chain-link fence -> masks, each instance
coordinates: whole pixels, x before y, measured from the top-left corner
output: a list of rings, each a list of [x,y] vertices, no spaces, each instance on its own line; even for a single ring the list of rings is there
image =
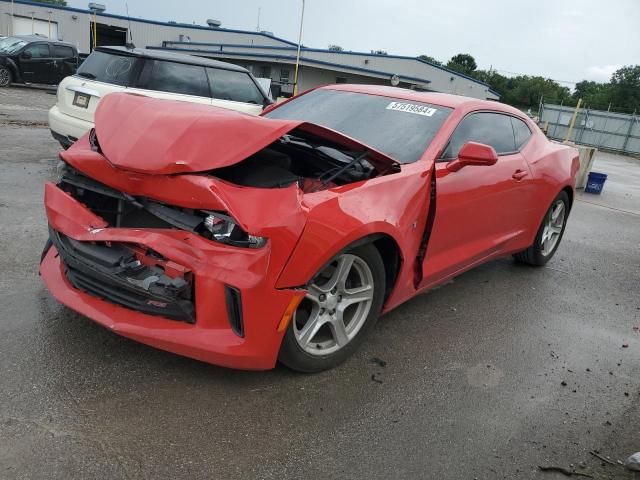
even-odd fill
[[[635,112],[631,115],[590,109],[586,108],[579,111],[569,140],[579,144],[597,147],[601,149],[631,154],[640,154],[640,115]],[[549,104],[543,104],[540,114],[540,126],[547,124],[547,134],[549,138],[565,140],[575,108]]]

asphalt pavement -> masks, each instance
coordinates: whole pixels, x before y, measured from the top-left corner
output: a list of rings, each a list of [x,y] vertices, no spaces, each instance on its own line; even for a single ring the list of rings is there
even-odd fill
[[[541,471],[538,467],[563,467],[601,479],[640,479],[617,463],[640,449],[640,330],[640,271],[640,160],[599,152],[593,169],[610,174],[602,195],[578,194],[559,252],[545,268],[529,268],[505,259],[486,264],[412,300],[383,317],[357,354],[337,369],[312,376],[293,373],[282,366],[268,372],[233,371],[190,360],[121,338],[55,302],[37,277],[38,263],[47,232],[42,202],[43,182],[54,177],[58,148],[46,127],[46,111],[56,98],[44,90],[0,89],[0,394],[0,478],[49,479],[96,478],[248,479],[349,478],[386,479],[549,479],[568,478],[555,471]]]

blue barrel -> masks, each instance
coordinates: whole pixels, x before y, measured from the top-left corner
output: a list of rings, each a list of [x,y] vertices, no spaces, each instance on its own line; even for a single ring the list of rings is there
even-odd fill
[[[601,194],[604,184],[607,179],[607,174],[600,173],[596,172],[590,172],[588,176],[587,184],[584,191],[588,193],[597,194]]]

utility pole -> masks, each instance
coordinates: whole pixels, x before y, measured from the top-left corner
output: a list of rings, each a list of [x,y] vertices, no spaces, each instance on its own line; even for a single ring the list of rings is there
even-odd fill
[[[298,92],[298,76],[300,56],[301,46],[301,42],[303,30],[303,25],[305,4],[305,0],[302,0],[302,8],[300,20],[300,25],[298,43],[296,59],[294,78],[294,86],[293,91],[294,97]]]
[[[582,99],[580,98],[575,109],[568,129],[564,142],[568,142],[574,127],[578,112],[582,103]]]
[[[14,29],[14,0],[12,0],[11,3],[11,35],[13,35],[15,34]],[[8,33],[9,35],[9,30]]]
[[[31,13],[32,27],[32,34],[33,36],[35,32],[35,28],[34,19],[35,11],[32,11],[28,13]]]
[[[259,32],[260,32],[260,21],[261,11],[261,7],[258,7],[257,25],[256,31]]]
[[[52,11],[50,10],[46,13],[48,13],[48,38],[51,38],[51,19]]]

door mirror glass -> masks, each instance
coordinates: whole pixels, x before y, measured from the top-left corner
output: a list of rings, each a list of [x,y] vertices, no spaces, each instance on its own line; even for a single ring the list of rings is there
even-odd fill
[[[470,141],[463,145],[458,154],[458,158],[452,161],[447,164],[447,170],[454,172],[459,170],[465,166],[469,165],[482,166],[488,166],[493,165],[498,161],[498,156],[495,150],[492,146]]]

